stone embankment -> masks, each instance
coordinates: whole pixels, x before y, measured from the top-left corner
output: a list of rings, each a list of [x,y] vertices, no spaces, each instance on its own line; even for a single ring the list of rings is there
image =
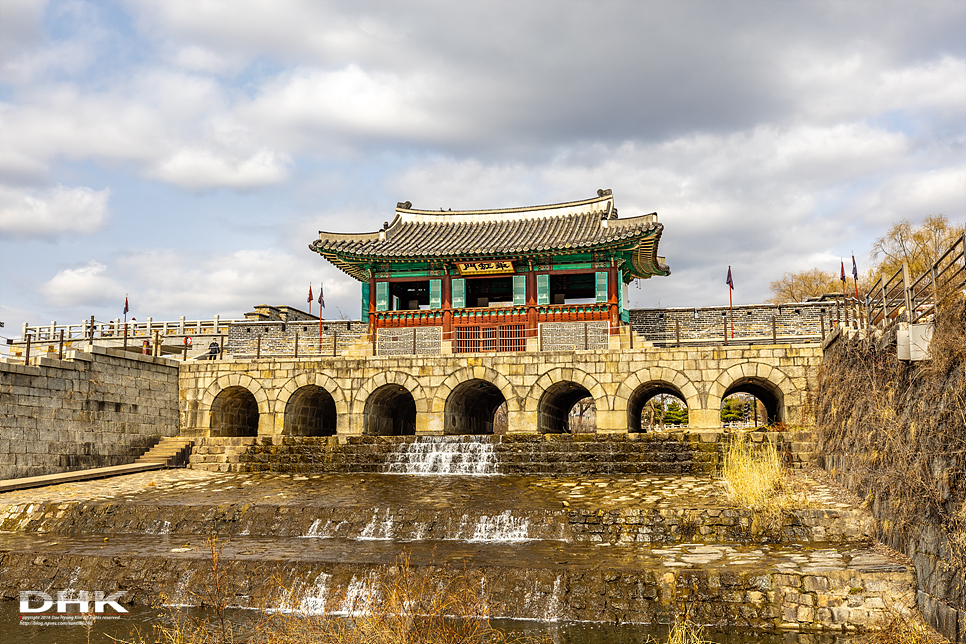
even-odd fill
[[[0,479],[28,477],[85,469],[129,464],[164,436],[178,435],[178,362],[169,359],[141,355],[94,345],[86,351],[68,351],[62,361],[51,356],[32,359],[30,367],[0,362]]]
[[[617,434],[522,434],[499,436],[391,437],[361,436],[301,437],[297,436],[223,437],[196,439],[191,458],[192,468],[223,472],[335,473],[340,472],[376,473],[393,471],[390,464],[402,445],[442,443],[491,444],[494,473],[519,475],[676,474],[712,474],[719,468],[722,454],[730,434],[723,431],[682,431]],[[815,459],[815,437],[810,431],[790,432],[748,432],[753,442],[772,441],[794,469],[806,466]]]
[[[915,580],[910,564],[874,547],[865,536],[869,516],[842,498],[841,491],[799,473],[813,506],[793,514],[780,534],[754,534],[748,516],[728,504],[720,482],[706,475],[490,476],[423,476],[404,474],[262,474],[171,470],[0,495],[0,595],[12,600],[21,588],[85,588],[125,592],[124,601],[142,604],[202,601],[199,591],[211,573],[209,535],[216,534],[232,603],[243,606],[278,605],[284,594],[274,583],[279,580],[300,606],[340,610],[355,587],[407,552],[412,565],[443,575],[467,571],[485,580],[493,617],[662,624],[686,609],[699,622],[721,626],[812,631],[861,630],[884,623],[892,611],[909,612]]]

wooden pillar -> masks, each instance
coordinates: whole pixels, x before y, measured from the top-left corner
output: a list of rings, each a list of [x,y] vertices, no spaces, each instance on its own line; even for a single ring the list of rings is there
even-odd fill
[[[451,338],[452,328],[452,277],[448,269],[442,280],[442,307],[443,339]]]
[[[613,262],[608,270],[608,299],[610,315],[610,333],[615,334],[619,332],[619,326],[620,322],[619,315],[619,308],[620,288],[617,268]]]

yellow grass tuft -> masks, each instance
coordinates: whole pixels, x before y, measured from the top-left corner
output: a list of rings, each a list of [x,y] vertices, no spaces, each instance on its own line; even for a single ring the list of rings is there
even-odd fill
[[[754,536],[767,535],[778,536],[783,529],[785,518],[797,502],[792,490],[786,467],[774,443],[767,440],[755,445],[744,433],[735,433],[725,451],[722,464],[721,474],[732,502],[738,506],[752,511],[754,519],[752,530]]]

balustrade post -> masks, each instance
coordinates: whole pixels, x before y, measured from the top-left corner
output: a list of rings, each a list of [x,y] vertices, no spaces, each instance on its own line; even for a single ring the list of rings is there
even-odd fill
[[[25,350],[24,365],[29,367],[29,362],[31,343],[31,334],[27,333],[25,337],[26,343]]]
[[[296,360],[298,357],[298,349],[299,333],[297,330],[295,334],[294,349],[294,356]]]
[[[93,344],[94,336],[94,332],[95,320],[93,314],[90,318],[89,337],[89,346]]]
[[[58,359],[63,361],[64,337],[64,329],[60,329],[59,338],[59,342]]]
[[[913,301],[910,284],[910,276],[907,262],[903,262],[902,267],[902,279],[904,296],[906,311],[906,320],[911,322],[913,317]]]

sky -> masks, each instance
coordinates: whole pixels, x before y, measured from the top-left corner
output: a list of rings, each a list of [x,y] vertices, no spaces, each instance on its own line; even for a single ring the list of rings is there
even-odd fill
[[[673,273],[631,285],[633,307],[710,306],[728,304],[727,269],[733,268],[735,304],[762,302],[781,274],[816,267],[835,272],[853,252],[863,272],[872,242],[895,221],[942,214],[956,223],[966,219],[966,3],[959,1],[638,1],[320,2],[313,0],[167,0],[163,2],[3,0],[0,4],[0,317],[3,336],[19,335],[20,325],[121,318],[125,296],[138,320],[238,318],[258,304],[305,306],[308,287],[324,283],[325,317],[359,319],[359,284],[307,249],[320,231],[376,231],[402,200],[418,208],[475,209],[533,205],[591,198],[599,188],[612,188],[621,217],[657,212],[665,227],[660,249]]]

